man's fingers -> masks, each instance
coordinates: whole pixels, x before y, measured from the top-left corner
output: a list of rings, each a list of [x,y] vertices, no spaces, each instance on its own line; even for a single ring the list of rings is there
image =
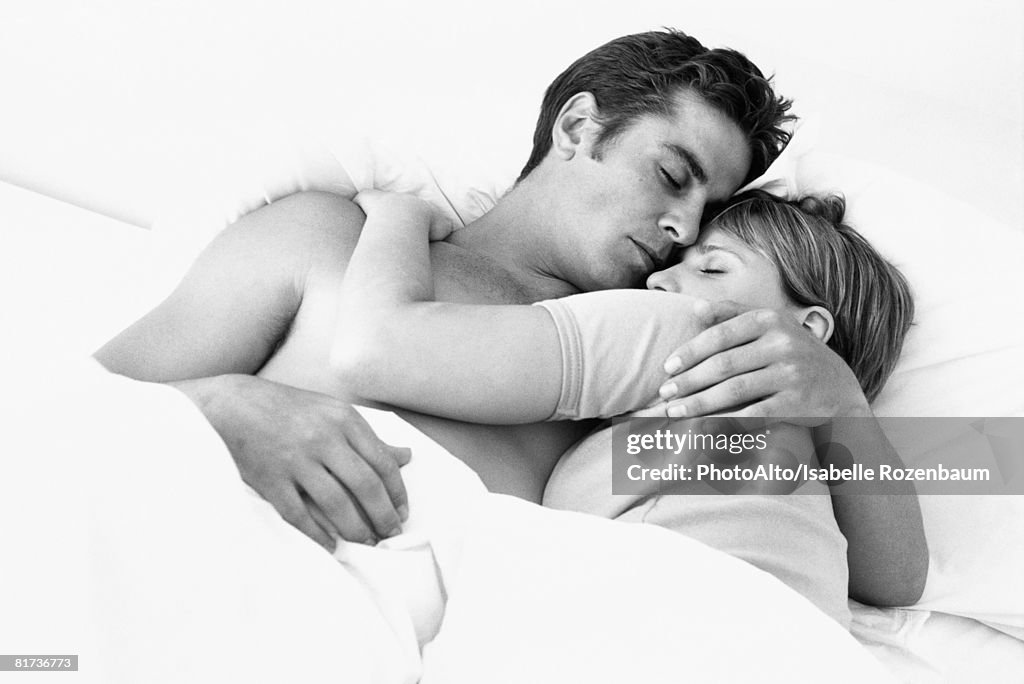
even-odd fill
[[[411,460],[411,453],[408,449],[390,446],[382,441],[359,414],[353,410],[354,420],[349,421],[346,437],[352,449],[368,463],[377,474],[402,521],[408,517],[408,496],[398,468]],[[360,503],[364,503],[360,496]]]
[[[747,343],[759,337],[768,323],[767,318],[777,313],[767,310],[746,312],[709,327],[683,345],[666,360],[664,368],[665,372],[671,375],[676,375],[700,363],[721,352]]]
[[[335,544],[331,537],[313,518],[296,490],[289,485],[280,490],[271,501],[285,520],[304,534],[326,549],[333,552]]]
[[[339,535],[327,517],[313,501],[304,495],[302,499],[311,517],[321,529],[325,530],[332,539],[333,548],[327,549],[333,552],[336,548]]]
[[[347,489],[379,538],[385,538],[397,535],[401,532],[401,515],[388,490],[385,485],[385,478],[361,456],[349,449],[340,449],[339,451],[325,456],[324,463],[333,474]],[[406,505],[404,485],[402,485],[397,466],[390,458],[378,456],[380,469],[388,472],[387,478],[393,482],[397,481],[401,487],[401,505]]]
[[[730,378],[752,372],[765,367],[770,363],[771,357],[761,346],[754,343],[748,343],[741,346],[722,351],[669,379],[659,388],[659,394],[662,400],[669,401],[676,398],[690,395],[713,386]]]
[[[706,302],[706,306],[699,312],[706,327],[713,326],[733,318],[751,310],[749,306],[743,305],[730,300],[722,300],[718,301],[710,301]]]
[[[727,411],[735,411],[736,407],[758,402],[772,393],[775,385],[772,370],[762,369],[756,371],[735,376],[701,391],[669,403],[666,408],[666,412],[669,417],[693,417],[722,414]],[[755,412],[748,412],[749,417],[755,417]]]
[[[392,447],[388,447],[389,451],[384,453],[361,454],[380,479],[391,503],[402,521],[407,520],[409,511],[407,491],[400,473],[400,466],[409,462],[410,454],[408,448],[397,451]]]
[[[763,427],[778,421],[779,415],[776,407],[778,403],[774,397],[769,397],[761,401],[756,402],[738,410],[729,413],[719,414],[722,417],[750,420],[754,420],[758,421],[758,426]],[[744,426],[748,425],[745,421]]]
[[[407,465],[411,460],[412,454],[411,449],[403,447],[393,447],[389,445],[388,447],[399,466]]]
[[[666,411],[668,403],[663,401],[652,406],[625,414],[625,417],[632,419],[635,418],[663,418],[667,416]]]
[[[346,413],[345,421],[346,429],[345,434],[350,444],[356,451],[364,456],[378,454],[387,455],[399,462],[399,465],[405,465],[411,459],[411,451],[407,448],[391,446],[380,439],[358,411],[350,408]]]
[[[300,485],[315,505],[323,514],[329,523],[326,528],[336,530],[339,536],[348,541],[363,543],[372,542],[377,536],[364,519],[353,501],[351,496],[327,469],[314,467],[301,478]]]

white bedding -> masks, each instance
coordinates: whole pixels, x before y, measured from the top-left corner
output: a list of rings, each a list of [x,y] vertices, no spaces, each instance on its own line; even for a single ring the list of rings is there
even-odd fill
[[[900,609],[881,609],[859,604],[851,600],[852,625],[851,630],[854,636],[901,681],[923,684],[944,684],[952,682],[1019,682],[1024,672],[1024,642],[973,619],[936,611]]]
[[[886,680],[884,670],[852,637],[803,598],[772,577],[722,553],[664,530],[548,510],[519,500],[488,494],[469,470],[406,425],[396,432],[394,417],[368,411],[368,419],[383,438],[412,445],[415,465],[406,476],[413,510],[408,533],[414,543],[428,534],[448,601],[426,605],[445,619],[421,662],[408,615],[395,602],[379,601],[375,589],[392,598],[388,582],[402,582],[402,568],[382,580],[371,572],[381,562],[401,566],[406,558],[416,579],[424,577],[416,551],[366,549],[347,568],[285,524],[241,483],[223,444],[190,402],[173,388],[119,378],[86,361],[59,363],[37,373],[33,384],[16,388],[20,400],[6,412],[15,422],[5,438],[20,458],[5,458],[0,513],[11,525],[0,581],[5,609],[0,642],[17,653],[47,649],[80,654],[85,681],[295,681],[424,682],[617,682],[636,676],[645,681],[676,681],[682,671],[712,682],[784,676],[787,681],[813,681],[838,661],[845,665],[829,679],[853,682]]]
[[[6,547],[0,558],[0,585],[9,618],[0,622],[0,640],[7,652],[42,648],[81,653],[94,681],[286,680],[414,681],[421,664],[390,608],[375,602],[367,587],[277,519],[272,510],[241,487],[226,452],[190,404],[173,390],[111,377],[81,360],[85,353],[152,304],[152,293],[138,287],[154,257],[148,234],[75,207],[0,184],[5,312],[17,324],[5,343],[3,413],[8,424],[0,496]],[[817,674],[851,675],[850,681],[879,680],[856,669],[873,663],[805,610],[807,605],[751,569],[661,530],[631,531],[622,539],[608,521],[557,514],[496,497],[462,534],[473,544],[448,543],[448,556],[465,560],[465,571],[449,573],[450,600],[444,629],[425,654],[427,682],[494,681],[498,662],[508,681],[565,681],[567,662],[572,672],[632,679],[645,668],[665,676],[680,658],[677,645],[703,639],[687,659],[709,675],[722,663],[731,668],[759,664],[773,674],[773,638],[797,645]],[[946,681],[970,680],[966,657],[1016,667],[1023,643],[967,619],[916,611],[914,637],[883,648],[905,611],[877,611],[873,632],[862,624],[856,633],[897,674],[938,671]],[[166,662],[170,652],[175,659],[154,676],[152,662]],[[638,588],[642,594],[609,591],[610,586]]]
[[[175,389],[110,375],[85,354],[148,304],[145,291],[126,292],[150,259],[148,236],[139,230],[19,189],[0,185],[0,210],[4,224],[5,307],[18,321],[2,361],[4,433],[0,504],[5,533],[0,563],[0,642],[9,653],[71,653],[80,655],[80,681],[270,681],[417,682],[507,682],[620,681],[630,673],[648,673],[651,681],[675,679],[680,658],[705,679],[785,672],[788,679],[807,679],[838,659],[853,682],[885,676],[880,667],[849,635],[787,587],[737,560],[668,532],[542,509],[524,502],[488,495],[472,472],[389,413],[370,417],[383,438],[414,446],[414,461],[405,473],[414,512],[397,551],[357,549],[343,565],[287,525],[241,482],[226,449],[195,407]],[[415,635],[415,612],[426,610],[428,625],[445,622],[422,659]],[[447,606],[430,596],[433,586],[422,565],[425,537],[439,569]],[[425,587],[426,601],[399,601],[409,573]],[[815,645],[810,655],[794,659],[792,644]],[[732,658],[735,643],[743,643],[752,658]]]

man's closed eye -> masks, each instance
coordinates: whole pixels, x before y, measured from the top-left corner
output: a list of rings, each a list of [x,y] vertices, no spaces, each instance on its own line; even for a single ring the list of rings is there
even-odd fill
[[[673,189],[677,191],[681,190],[683,186],[673,175],[668,172],[663,168],[659,168],[660,172],[664,179],[667,184]]]

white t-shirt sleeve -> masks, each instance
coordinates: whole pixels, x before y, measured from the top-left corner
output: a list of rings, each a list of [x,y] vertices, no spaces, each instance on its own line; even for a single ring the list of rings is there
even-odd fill
[[[560,399],[552,419],[606,418],[649,406],[658,401],[658,388],[668,379],[662,368],[668,356],[686,341],[687,320],[692,314],[692,299],[683,295],[659,291],[637,290],[605,290],[536,303],[548,311],[555,322],[561,346],[563,373]]]

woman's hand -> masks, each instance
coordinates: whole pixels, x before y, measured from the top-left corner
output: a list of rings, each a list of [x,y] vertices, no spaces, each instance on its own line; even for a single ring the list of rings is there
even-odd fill
[[[413,195],[386,192],[369,188],[357,194],[353,201],[361,208],[368,218],[372,217],[376,220],[391,221],[416,225],[428,224],[429,242],[445,240],[457,227],[450,218],[442,214],[436,206]]]

